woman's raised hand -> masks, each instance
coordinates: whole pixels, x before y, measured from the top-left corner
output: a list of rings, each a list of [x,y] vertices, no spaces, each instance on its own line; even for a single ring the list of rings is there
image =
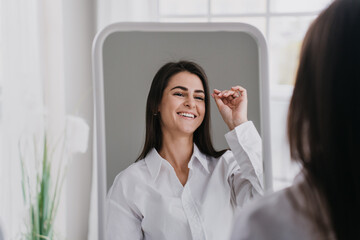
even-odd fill
[[[231,90],[225,90],[221,91],[216,89],[213,90],[212,96],[214,99],[221,114],[223,119],[228,126],[231,131],[237,126],[247,121],[248,121],[247,116],[247,94],[246,89],[240,86],[236,86],[231,88]]]

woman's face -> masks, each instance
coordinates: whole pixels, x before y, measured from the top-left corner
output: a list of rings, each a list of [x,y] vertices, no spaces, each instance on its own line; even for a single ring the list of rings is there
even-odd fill
[[[167,132],[171,134],[193,134],[196,129],[200,126],[204,118],[205,112],[205,93],[202,82],[197,75],[187,72],[180,72],[171,77],[168,84],[163,93],[162,99],[158,109],[161,117],[161,124],[163,135]]]

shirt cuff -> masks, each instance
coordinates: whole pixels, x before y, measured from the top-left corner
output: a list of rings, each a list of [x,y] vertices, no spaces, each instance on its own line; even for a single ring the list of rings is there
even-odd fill
[[[252,121],[248,121],[243,123],[236,127],[231,131],[225,134],[225,137],[230,148],[234,155],[237,162],[241,166],[250,162],[258,176],[262,175],[263,171],[262,160],[262,143],[261,138],[256,129]]]

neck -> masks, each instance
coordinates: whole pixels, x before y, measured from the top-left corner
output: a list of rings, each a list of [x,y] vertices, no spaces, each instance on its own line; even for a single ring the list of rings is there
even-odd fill
[[[188,169],[188,163],[190,159],[193,152],[193,135],[180,136],[176,135],[177,136],[163,133],[163,143],[160,151],[159,152],[160,156],[167,160],[173,167],[175,169]]]

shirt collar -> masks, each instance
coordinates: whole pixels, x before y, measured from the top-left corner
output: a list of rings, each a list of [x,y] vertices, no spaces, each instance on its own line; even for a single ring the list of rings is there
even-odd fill
[[[144,160],[150,172],[152,179],[156,179],[160,171],[161,167],[162,161],[166,161],[166,160],[162,158],[155,148],[153,148],[146,156]],[[208,165],[207,156],[200,151],[196,145],[197,144],[194,144],[193,151],[193,153],[188,164],[189,168],[192,168],[194,161],[193,159],[197,159],[206,171],[206,172],[210,174]]]
[[[195,143],[193,149],[193,154],[191,158],[188,166],[191,168],[193,163],[192,159],[197,158],[200,163],[206,171],[208,173],[210,173],[208,163],[207,156],[199,150]]]
[[[156,179],[160,171],[161,165],[161,163],[163,159],[159,154],[155,148],[153,148],[146,156],[145,158],[145,162],[150,172],[151,176],[154,180]]]

